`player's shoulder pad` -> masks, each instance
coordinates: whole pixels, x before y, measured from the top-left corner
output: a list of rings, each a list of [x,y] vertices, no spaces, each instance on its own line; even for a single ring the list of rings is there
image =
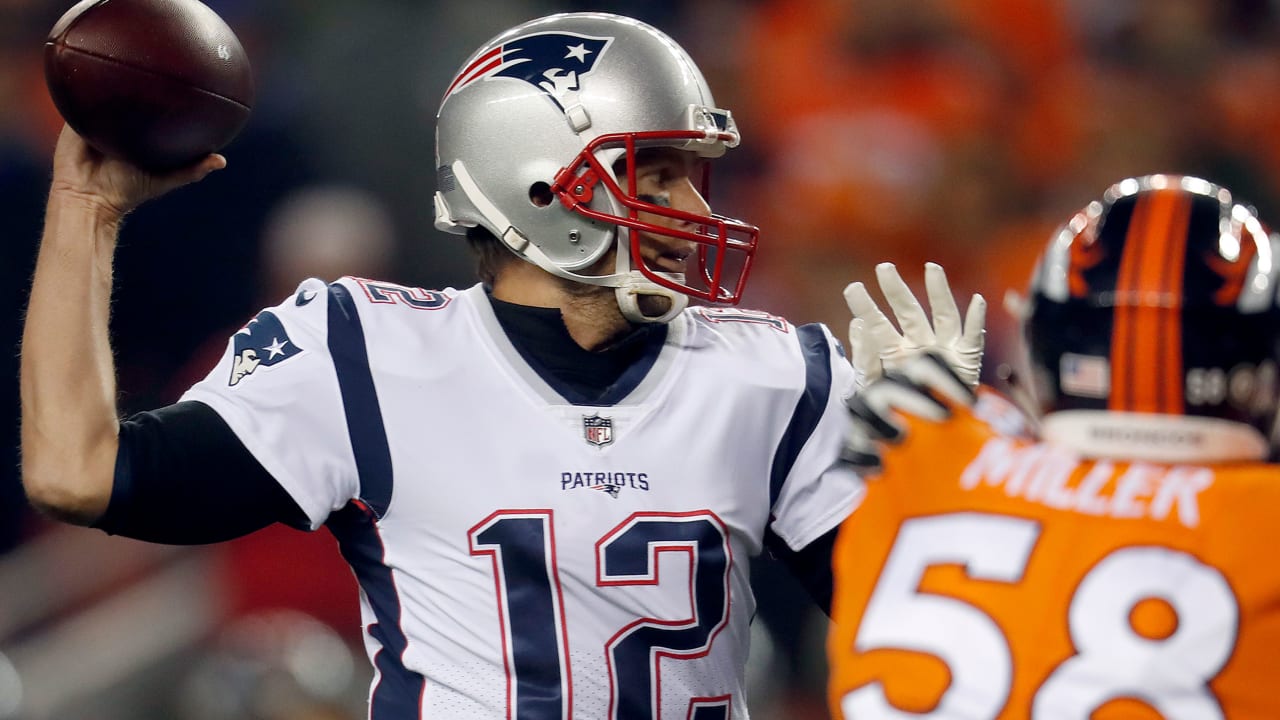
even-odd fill
[[[816,336],[830,337],[829,333],[819,329],[818,325],[796,326],[783,317],[759,310],[733,307],[699,306],[687,309],[684,313],[691,323],[699,340],[737,355],[748,358],[761,365],[772,365],[794,357],[797,346],[813,345]]]
[[[743,308],[714,306],[698,306],[687,309],[684,313],[689,322],[705,331],[708,336],[717,338],[724,342],[737,344],[746,343],[784,346],[795,342],[797,327],[784,318],[764,311]]]
[[[844,349],[825,325],[814,323],[796,326],[782,317],[761,311],[748,309],[698,306],[685,311],[694,327],[694,345],[714,350],[741,362],[734,362],[733,366],[756,376],[762,385],[774,385],[781,381],[799,380],[807,385],[818,384],[827,387],[852,387],[852,369],[844,358]]]
[[[302,316],[323,315],[321,308],[326,306],[327,284],[323,280],[316,278],[309,278],[301,282],[290,296],[282,300],[276,309],[284,313],[295,314]]]
[[[327,323],[328,286],[325,281],[317,278],[309,278],[301,282],[291,294],[281,299],[277,305],[263,309],[255,319],[260,319],[263,314],[270,314],[292,332],[323,336]]]
[[[303,333],[322,332],[325,324],[325,314],[327,287],[323,280],[311,278],[301,282],[290,295],[282,299],[275,305],[262,309],[255,317],[255,321],[261,320],[269,322],[263,315],[268,315],[294,331]]]

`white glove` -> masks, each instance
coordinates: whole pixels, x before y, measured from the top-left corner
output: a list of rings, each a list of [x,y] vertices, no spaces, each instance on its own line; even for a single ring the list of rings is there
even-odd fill
[[[927,315],[892,263],[877,264],[876,273],[880,288],[902,328],[901,335],[877,305],[861,282],[853,282],[845,288],[844,297],[854,317],[849,327],[850,357],[862,388],[888,371],[900,370],[909,360],[931,350],[944,360],[962,381],[972,388],[978,385],[983,354],[986,301],[980,294],[974,294],[968,306],[963,326],[960,321],[960,315],[942,267],[934,262],[925,264],[925,282],[933,319],[932,326]]]

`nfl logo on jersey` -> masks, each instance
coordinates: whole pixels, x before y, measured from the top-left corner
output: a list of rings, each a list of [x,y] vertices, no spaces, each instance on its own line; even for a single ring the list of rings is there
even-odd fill
[[[590,443],[597,446],[603,446],[613,442],[613,434],[612,419],[595,415],[588,417],[584,416],[583,421],[585,439]]]

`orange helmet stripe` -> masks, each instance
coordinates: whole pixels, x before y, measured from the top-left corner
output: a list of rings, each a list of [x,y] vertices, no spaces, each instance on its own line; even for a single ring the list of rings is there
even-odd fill
[[[1156,192],[1138,199],[1131,218],[1117,282],[1115,320],[1112,339],[1112,390],[1109,406],[1112,410],[1161,413],[1180,413],[1183,408],[1181,353],[1181,297],[1191,199],[1187,194],[1174,190]]]
[[[1159,395],[1161,412],[1168,414],[1182,414],[1184,409],[1184,374],[1182,344],[1182,302],[1188,244],[1190,233],[1190,217],[1194,198],[1186,193],[1178,193],[1169,228],[1169,241],[1163,244],[1165,270],[1163,294],[1170,301],[1164,308],[1159,326],[1163,359],[1159,365],[1161,385]]]
[[[1108,407],[1112,410],[1124,410],[1131,406],[1132,388],[1130,349],[1133,345],[1132,331],[1133,319],[1128,299],[1131,289],[1138,285],[1137,275],[1140,262],[1140,242],[1143,237],[1149,205],[1140,198],[1135,204],[1130,218],[1115,289],[1112,342],[1111,392]]]

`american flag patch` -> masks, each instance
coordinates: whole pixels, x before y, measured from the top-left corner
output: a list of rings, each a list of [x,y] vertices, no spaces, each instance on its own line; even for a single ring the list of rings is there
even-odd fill
[[[1109,395],[1110,385],[1110,370],[1108,358],[1104,357],[1069,353],[1064,353],[1060,360],[1059,382],[1062,392],[1073,396],[1095,398],[1105,398]]]

